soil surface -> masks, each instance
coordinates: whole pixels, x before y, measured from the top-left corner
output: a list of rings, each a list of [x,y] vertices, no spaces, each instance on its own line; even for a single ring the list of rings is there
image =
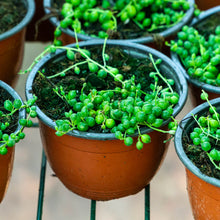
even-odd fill
[[[25,16],[27,12],[26,5],[25,7],[24,1],[18,0],[0,0],[0,34],[1,34],[11,29],[19,23]]]
[[[33,86],[33,90],[34,94],[38,97],[37,104],[40,108],[46,115],[54,120],[60,119],[64,116],[64,112],[68,111],[72,108],[54,93],[53,88],[56,86],[62,86],[65,92],[67,93],[71,90],[74,89],[78,90],[78,98],[84,82],[88,83],[87,84],[83,91],[87,94],[94,88],[98,90],[114,89],[117,86],[121,87],[121,82],[115,82],[111,76],[107,76],[107,78],[103,79],[99,78],[95,73],[88,72],[88,66],[89,65],[85,64],[80,67],[81,71],[79,75],[71,74],[72,70],[67,73],[65,77],[61,77],[51,78],[49,81],[43,78],[38,74],[34,82]],[[139,58],[134,58],[126,53],[120,48],[113,48],[106,46],[106,53],[110,55],[110,58],[107,64],[113,67],[118,67],[120,73],[124,76],[124,80],[131,78],[132,75],[135,75],[135,81],[141,83],[141,87],[143,91],[152,91],[149,88],[150,84],[154,82],[152,78],[148,77],[150,72],[154,71],[154,68],[151,62],[145,58],[137,59]],[[45,73],[43,73],[47,76],[53,75],[61,71],[66,67],[73,63],[73,61],[70,61],[66,58],[49,63],[45,68],[44,66]],[[91,58],[101,63],[102,63],[102,47],[98,46],[91,49],[89,49],[91,53]],[[79,62],[82,61],[81,54],[75,54],[75,56]],[[164,84],[159,79],[159,84],[162,85]],[[119,97],[113,97],[117,99]]]

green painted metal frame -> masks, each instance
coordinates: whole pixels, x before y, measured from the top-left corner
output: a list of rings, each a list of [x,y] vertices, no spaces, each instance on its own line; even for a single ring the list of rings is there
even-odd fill
[[[42,220],[43,209],[44,195],[45,182],[46,174],[46,170],[47,160],[44,151],[42,151],[41,169],[40,174],[39,192],[38,197],[37,217],[36,220]],[[145,189],[145,220],[150,220],[150,183]],[[90,219],[91,220],[95,220],[96,218],[96,202],[95,200],[91,200]]]

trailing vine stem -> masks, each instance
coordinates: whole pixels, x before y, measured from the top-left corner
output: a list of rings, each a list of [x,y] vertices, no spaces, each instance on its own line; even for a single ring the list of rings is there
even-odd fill
[[[173,89],[172,88],[165,78],[162,76],[157,67],[154,61],[152,54],[149,54],[149,56],[156,71],[158,75],[166,84],[172,93],[173,93]]]
[[[71,65],[60,72],[53,74],[55,75],[46,76],[43,71],[38,71],[38,73],[49,82],[57,96],[65,102],[71,110],[69,112],[65,112],[65,119],[60,119],[55,121],[56,135],[61,136],[75,129],[82,131],[86,131],[96,123],[104,130],[107,128],[113,133],[117,139],[124,140],[125,145],[129,146],[134,142],[131,136],[137,129],[138,133],[138,140],[136,144],[137,149],[142,149],[144,143],[150,143],[150,136],[147,134],[141,134],[140,127],[141,125],[147,126],[153,130],[164,133],[174,134],[177,127],[177,123],[170,125],[170,131],[159,129],[164,119],[161,118],[147,121],[147,114],[138,105],[138,100],[143,99],[143,96],[148,97],[149,94],[141,89],[141,84],[136,85],[134,76],[127,80],[123,80],[123,76],[118,69],[107,65],[107,62],[109,58],[105,51],[106,51],[107,38],[104,40],[101,57],[102,55],[103,65],[91,58],[90,50],[80,48],[76,33],[75,31],[76,41],[76,46],[74,47],[50,45],[43,53],[38,56],[28,69],[29,72],[37,62],[41,58],[47,53],[52,54],[58,50],[65,51],[67,58],[71,61],[75,60],[77,53],[81,54],[81,58],[85,59]],[[102,70],[111,76],[116,81],[121,82],[121,88],[116,87],[115,89],[98,91],[94,89],[87,94],[84,93],[84,87],[87,85],[84,83],[78,98],[75,98],[77,93],[74,89],[66,93],[61,85],[60,88],[52,83],[51,79],[61,76],[60,77],[65,76],[69,70],[74,69],[75,74],[81,74],[76,71],[77,67],[88,64],[88,69],[92,72],[90,63],[91,64],[95,65],[95,72]],[[175,121],[175,120],[172,116],[172,109],[179,99],[178,94],[174,92],[171,86],[174,83],[170,83],[165,77],[164,78],[157,67],[157,65],[161,63],[160,59],[154,61],[152,54],[149,54],[150,59],[156,72],[152,72],[148,75],[153,78],[155,82],[152,88],[152,102],[157,105],[158,100],[165,102],[167,106],[164,110],[169,106],[170,110],[165,113]],[[120,120],[119,116],[114,116],[116,110],[112,106],[111,99],[105,103],[104,107],[100,109],[94,109],[106,93],[115,93],[121,97],[122,95],[122,100],[120,100],[120,106],[117,114],[121,115],[122,102],[126,100],[126,95],[123,99],[124,92],[132,92],[130,87],[133,87],[133,94],[135,95],[130,97],[134,102],[130,108],[128,116],[131,117],[136,118],[131,126],[128,121],[124,132],[117,130],[116,123],[120,125]],[[164,82],[167,87],[158,86],[158,77]],[[92,112],[95,112],[95,116],[91,117],[87,112],[91,108]],[[162,108],[160,106],[157,114],[157,117],[162,113]],[[140,110],[134,114],[133,110],[134,106]],[[165,93],[169,93],[169,100]],[[148,104],[148,103],[147,98],[145,103]],[[80,98],[80,102],[76,100]],[[85,104],[83,100],[87,100]],[[163,117],[167,119],[167,115]]]

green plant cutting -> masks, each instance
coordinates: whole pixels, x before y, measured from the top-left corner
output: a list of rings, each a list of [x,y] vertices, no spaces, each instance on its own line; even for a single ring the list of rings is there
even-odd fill
[[[179,94],[173,90],[174,83],[174,79],[167,79],[160,73],[159,66],[162,61],[161,59],[154,60],[153,56],[149,54],[151,65],[154,70],[148,75],[152,80],[148,91],[142,89],[142,84],[137,82],[133,73],[130,78],[126,79],[117,67],[108,64],[111,54],[106,53],[106,41],[104,41],[101,58],[101,61],[95,60],[89,50],[81,48],[76,43],[76,47],[60,46],[53,45],[49,47],[35,59],[33,63],[24,73],[29,72],[38,61],[47,53],[54,53],[57,49],[64,50],[66,54],[66,58],[70,61],[70,65],[63,70],[55,73],[51,75],[47,75],[45,68],[38,72],[41,80],[45,80],[51,85],[54,94],[62,100],[65,105],[68,105],[68,109],[62,117],[55,121],[56,135],[61,136],[74,130],[86,132],[98,127],[104,132],[110,133],[114,133],[116,138],[124,141],[125,145],[129,146],[133,144],[133,136],[138,132],[138,139],[135,146],[139,149],[142,149],[144,143],[151,143],[150,135],[146,134],[141,134],[141,127],[145,126],[157,131],[167,133],[174,135],[175,131],[177,127],[177,123],[172,116],[173,108],[179,101]],[[76,88],[66,91],[63,86],[58,86],[51,80],[60,81],[64,77],[68,77],[68,74],[72,74],[84,82],[81,88]],[[84,79],[95,74],[99,80],[113,81],[111,88],[105,90],[96,88]],[[164,121],[171,120],[168,126],[169,130],[164,130],[160,129]]]
[[[173,26],[182,20],[185,15],[185,13],[190,7],[190,3],[186,0],[118,0],[114,2],[106,0],[102,1],[90,0],[92,1],[82,0],[66,0],[61,9],[61,22],[54,32],[55,40],[54,45],[60,46],[62,42],[58,38],[62,33],[62,28],[70,28],[81,34],[87,34],[87,30],[92,28],[97,30],[90,36],[102,38],[105,38],[109,31],[117,32],[121,28],[125,27],[129,24],[135,24],[137,31],[141,31],[143,35],[150,33],[155,33]],[[195,9],[195,14],[199,15],[199,10]]]
[[[37,115],[35,106],[33,106],[36,100],[36,96],[34,98],[29,100],[23,104],[22,104],[21,100],[17,99],[16,98],[13,102],[9,100],[4,100],[4,105],[0,107],[0,154],[3,155],[7,154],[8,150],[7,147],[12,147],[21,140],[25,138],[25,134],[23,131],[25,127],[31,127],[33,124],[31,118],[35,118]],[[17,120],[16,113],[18,116],[18,111],[24,109],[26,110],[27,116],[26,118],[18,119]],[[22,126],[21,127],[18,131],[14,132],[13,128],[17,127],[17,123],[18,123]],[[14,124],[16,121],[16,127]]]
[[[209,112],[205,115],[198,117],[196,115],[192,115],[194,119],[197,123],[197,125],[190,134],[190,138],[193,142],[194,145],[201,148],[208,156],[210,160],[215,167],[216,169],[220,170],[220,149],[218,145],[218,143],[220,139],[220,114],[216,111],[216,107],[212,106],[210,102],[209,103],[208,95],[206,92],[202,91],[201,98],[202,100],[207,101],[210,107],[209,108]]]
[[[182,29],[177,35],[177,40],[175,41],[172,40],[170,44],[171,50],[177,53],[182,63],[186,69],[189,76],[193,78],[197,79],[202,82],[205,83],[216,86],[220,86],[220,24],[215,29],[215,33],[208,35],[207,40],[203,35],[199,33],[197,29],[193,27],[185,26]]]

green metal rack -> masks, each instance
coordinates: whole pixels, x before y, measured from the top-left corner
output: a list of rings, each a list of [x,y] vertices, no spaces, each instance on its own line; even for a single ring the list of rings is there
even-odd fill
[[[45,182],[46,176],[46,172],[47,160],[43,149],[42,154],[41,167],[40,176],[39,191],[38,198],[37,217],[36,219],[38,220],[42,220],[43,208],[44,196]],[[147,185],[145,189],[145,220],[150,220],[150,185]],[[90,216],[90,220],[95,220],[96,218],[96,202],[95,200],[91,200]]]

